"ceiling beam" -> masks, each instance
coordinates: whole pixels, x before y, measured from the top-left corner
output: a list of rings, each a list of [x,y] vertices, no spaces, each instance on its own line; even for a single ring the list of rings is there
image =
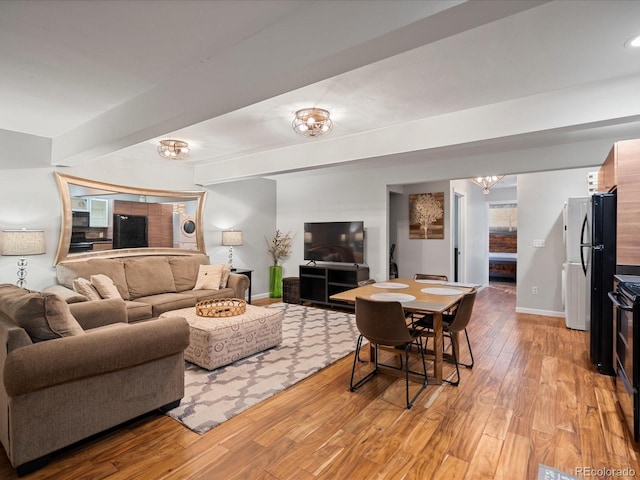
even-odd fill
[[[405,1],[391,2],[362,1],[354,2],[312,2],[265,30],[244,40],[233,47],[203,60],[189,69],[179,71],[153,88],[129,101],[54,139],[52,146],[52,164],[69,166],[119,150],[313,83],[540,5],[546,1],[523,0],[515,3],[495,0],[466,2],[461,0]],[[314,32],[329,32],[316,42]]]

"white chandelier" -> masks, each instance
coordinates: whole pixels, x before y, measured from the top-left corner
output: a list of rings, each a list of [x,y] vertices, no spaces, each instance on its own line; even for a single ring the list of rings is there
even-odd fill
[[[295,114],[295,118],[292,123],[293,128],[295,132],[305,136],[309,136],[314,137],[329,133],[333,127],[333,123],[330,118],[330,114],[328,110],[317,108],[308,108],[299,110]]]
[[[171,159],[184,159],[188,157],[189,149],[188,143],[183,141],[171,139],[163,139],[165,140],[160,140],[160,144],[157,149],[158,153],[164,158]]]
[[[487,196],[490,192],[490,188],[505,177],[502,175],[500,176],[491,176],[479,177],[471,178],[470,181],[483,188],[483,193]]]

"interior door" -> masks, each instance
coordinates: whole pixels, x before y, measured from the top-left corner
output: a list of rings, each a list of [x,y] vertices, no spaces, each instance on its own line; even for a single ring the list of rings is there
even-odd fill
[[[454,281],[459,282],[465,281],[465,270],[464,241],[464,213],[463,209],[464,201],[464,197],[461,193],[454,192],[454,209],[453,232],[453,259]]]

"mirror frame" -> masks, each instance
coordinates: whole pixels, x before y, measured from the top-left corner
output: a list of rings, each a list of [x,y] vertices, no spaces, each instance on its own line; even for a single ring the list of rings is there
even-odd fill
[[[180,191],[162,190],[125,186],[96,181],[54,172],[58,186],[62,207],[62,214],[58,247],[54,265],[67,261],[85,260],[91,258],[112,258],[145,255],[206,255],[203,231],[203,219],[204,203],[206,196],[206,191]],[[83,253],[69,253],[72,229],[72,216],[70,184],[84,187],[109,191],[114,193],[131,194],[139,196],[176,197],[185,197],[186,201],[197,200],[196,223],[198,227],[196,231],[196,250],[162,247],[146,247],[122,249],[102,250]]]

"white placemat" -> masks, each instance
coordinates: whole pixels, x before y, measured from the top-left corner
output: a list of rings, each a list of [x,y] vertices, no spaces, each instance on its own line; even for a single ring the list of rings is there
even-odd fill
[[[442,285],[447,283],[448,282],[443,280],[425,279],[417,279],[416,282],[419,283],[435,284]]]
[[[421,289],[421,292],[430,294],[439,295],[457,295],[465,293],[462,290],[450,288],[423,288],[425,289]]]
[[[413,301],[417,298],[412,295],[400,293],[386,292],[382,293],[376,293],[371,295],[370,298],[373,300],[386,301],[390,301],[409,302]]]
[[[407,288],[410,286],[409,285],[401,283],[389,282],[378,282],[380,283],[375,283],[371,284],[373,287],[385,289],[402,289]]]

